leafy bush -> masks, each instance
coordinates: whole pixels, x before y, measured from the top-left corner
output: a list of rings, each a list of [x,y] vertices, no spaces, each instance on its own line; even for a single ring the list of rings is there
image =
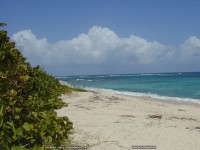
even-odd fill
[[[30,148],[37,149],[45,144],[50,145],[60,145],[63,141],[63,140],[68,138],[68,133],[72,128],[72,124],[67,117],[58,117],[54,110],[59,109],[66,105],[59,97],[62,93],[66,91],[66,87],[60,84],[58,80],[53,77],[49,75],[38,66],[33,69],[23,56],[18,49],[15,48],[15,44],[10,41],[6,31],[0,29],[0,149],[11,149]],[[0,26],[4,26],[6,24],[0,23]]]

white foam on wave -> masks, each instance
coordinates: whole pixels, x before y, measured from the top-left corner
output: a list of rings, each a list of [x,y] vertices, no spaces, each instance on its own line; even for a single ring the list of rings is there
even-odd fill
[[[155,75],[157,74],[141,74],[141,76],[148,76]]]
[[[54,77],[58,79],[63,78],[69,78],[71,77],[63,76],[57,76],[59,77]]]
[[[108,75],[111,77],[125,77],[130,76],[128,77],[135,76],[142,76],[139,74],[123,74],[121,75]]]
[[[104,78],[106,76],[98,76],[96,77]]]
[[[86,81],[91,82],[95,80],[91,80],[81,79],[75,79],[78,81]]]
[[[75,79],[78,81],[82,81],[86,79],[84,79]]]
[[[73,86],[69,84],[69,83],[65,81],[59,80],[60,84],[65,85],[72,87],[73,87]]]
[[[199,99],[187,98],[174,97],[164,96],[159,95],[155,94],[144,93],[134,92],[129,92],[117,91],[109,89],[105,89],[91,88],[85,88],[88,90],[99,90],[113,93],[123,95],[133,96],[142,97],[148,97],[160,100],[165,100],[176,101],[191,102],[197,103],[200,104],[200,100]]]
[[[109,75],[110,77],[115,76],[121,76],[119,75]]]
[[[153,74],[155,73],[152,74],[146,73],[142,74],[139,75],[143,76],[172,76],[176,74],[172,74],[168,73],[167,74],[165,73],[159,73],[161,74],[157,73]]]
[[[175,74],[171,74],[167,73],[169,74],[165,73],[143,73],[141,74],[129,74],[125,75],[127,74],[121,75],[108,75],[111,77],[120,77],[133,76],[133,77],[136,76],[171,76]],[[180,76],[180,73],[179,74]]]

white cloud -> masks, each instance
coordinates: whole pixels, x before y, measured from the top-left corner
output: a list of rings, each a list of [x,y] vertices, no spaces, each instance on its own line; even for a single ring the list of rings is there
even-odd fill
[[[37,39],[35,35],[29,30],[20,31],[12,36],[12,40],[15,41],[17,46],[21,49],[23,53],[28,59],[32,64],[42,63],[42,65],[61,64],[76,64],[81,65],[96,64],[100,64],[108,62],[115,63],[125,62],[147,64],[157,62],[170,56],[171,51],[165,46],[155,41],[151,42],[139,37],[131,35],[130,37],[126,38],[121,38],[108,28],[103,28],[98,26],[94,26],[89,30],[87,34],[83,33],[77,37],[67,41],[59,41],[53,44],[49,44],[45,38]]]
[[[200,39],[196,38],[198,37],[192,36],[190,37],[185,41],[183,45],[181,45],[180,53],[181,59],[182,61],[186,62],[190,61],[188,62],[200,62]]]
[[[151,42],[144,39],[143,38],[131,35],[129,38],[121,39],[123,42],[122,51],[126,57],[131,57],[137,59],[138,62],[142,64],[149,64],[161,61],[162,59],[166,59],[169,55],[168,53],[171,53],[171,50],[166,46],[161,44],[156,41]]]
[[[49,47],[51,47],[48,43],[46,39],[47,38],[37,39],[36,37],[32,32],[31,30],[25,30],[17,33],[12,36],[12,41],[13,39],[16,43],[16,46],[19,47],[19,48],[28,60],[32,63],[36,65],[37,64],[46,64],[46,62],[52,61],[47,59],[51,57],[51,51],[49,51]]]
[[[132,35],[126,38],[120,38],[116,33],[109,29],[98,26],[95,26],[89,29],[88,33],[82,33],[75,38],[68,40],[62,40],[52,44],[48,43],[47,38],[38,39],[30,30],[26,30],[16,33],[12,36],[12,40],[16,42],[16,45],[33,65],[50,66],[79,66],[87,66],[88,69],[92,65],[94,70],[96,66],[105,66],[108,64],[111,69],[117,66],[124,65],[131,67],[142,69],[141,67],[148,66],[148,65],[154,68],[154,73],[155,71],[160,72],[155,68],[161,68],[164,70],[169,70],[170,72],[170,67],[174,69],[177,64],[177,69],[181,64],[181,59],[185,63],[193,61],[200,62],[200,39],[194,36],[188,38],[180,47],[174,48],[164,45],[156,41],[148,41],[144,38]],[[163,64],[169,68],[162,68],[162,64]]]

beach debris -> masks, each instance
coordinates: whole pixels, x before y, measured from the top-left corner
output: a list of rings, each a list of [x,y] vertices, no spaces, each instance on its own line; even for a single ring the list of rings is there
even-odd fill
[[[162,119],[162,115],[156,114],[154,115],[148,115],[149,118],[156,119]]]
[[[181,117],[182,118],[174,116],[169,118],[170,120],[173,119],[188,120],[191,121],[195,121],[197,120],[193,118],[189,118]]]
[[[70,105],[78,108],[86,109],[87,110],[91,110],[91,109],[81,105]]]
[[[135,118],[135,116],[131,115],[120,115],[120,117],[128,117]]]
[[[200,126],[190,126],[192,127],[187,127],[184,129],[189,129],[191,131],[195,130],[199,132],[200,132]]]
[[[183,109],[182,109],[178,109],[178,111],[187,111]]]
[[[195,129],[200,129],[200,127],[198,126],[196,126]]]

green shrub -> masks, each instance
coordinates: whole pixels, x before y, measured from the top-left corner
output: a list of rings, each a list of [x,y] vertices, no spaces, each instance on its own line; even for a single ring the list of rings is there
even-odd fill
[[[9,149],[32,148],[37,149],[45,144],[50,145],[59,146],[63,141],[63,140],[68,138],[68,133],[72,128],[72,124],[67,117],[58,117],[55,111],[57,109],[59,109],[67,105],[58,97],[64,92],[66,92],[66,87],[60,84],[58,80],[53,77],[49,75],[38,66],[33,69],[23,56],[18,49],[15,48],[15,44],[10,41],[6,31],[0,29],[0,149]],[[4,26],[6,24],[0,23],[0,26]]]

